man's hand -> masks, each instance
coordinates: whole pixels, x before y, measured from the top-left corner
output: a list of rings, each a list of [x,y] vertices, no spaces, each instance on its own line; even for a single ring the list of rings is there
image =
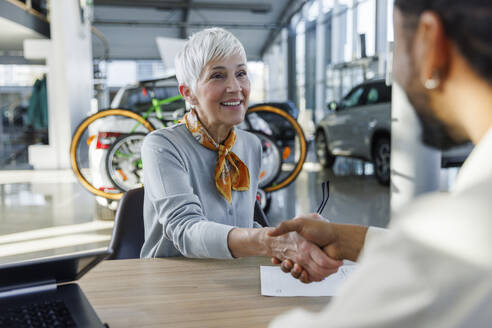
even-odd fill
[[[311,283],[313,280],[310,279],[309,275],[306,270],[303,269],[300,265],[289,260],[280,261],[280,260],[274,257],[272,257],[272,262],[275,266],[276,265],[280,264],[281,270],[286,273],[290,272],[293,277],[300,280],[301,282],[306,283]],[[336,272],[337,271],[333,271],[332,273]]]
[[[279,261],[284,261],[289,260],[305,270],[304,276],[306,281],[320,281],[327,276],[337,271],[341,263],[330,258],[317,246],[296,232],[287,232],[275,237],[270,237],[270,232],[275,229],[269,229],[265,240],[269,255],[275,258]]]
[[[318,214],[313,213],[311,214],[303,215],[288,221],[283,222],[273,230],[269,231],[269,236],[279,236],[291,232],[296,232],[308,240],[323,248],[326,254],[333,259],[338,260],[343,260],[342,250],[341,250],[335,225],[325,220]]]
[[[276,228],[268,232],[270,236],[279,236],[286,233],[296,232],[308,240],[320,246],[327,255],[338,262],[340,267],[342,259],[356,260],[363,246],[367,227],[352,225],[334,224],[324,220],[317,213],[304,215],[288,221],[283,222]],[[298,278],[303,282],[309,282],[313,281],[308,273],[303,270],[302,264],[287,260],[283,260],[281,266],[282,271],[291,273],[293,277]],[[272,262],[278,265],[281,261],[275,257]],[[338,271],[334,270],[332,273]]]

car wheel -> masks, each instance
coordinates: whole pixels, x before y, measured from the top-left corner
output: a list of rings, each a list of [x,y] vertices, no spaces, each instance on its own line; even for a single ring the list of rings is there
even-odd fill
[[[380,183],[384,185],[389,185],[390,179],[390,162],[391,152],[390,137],[380,137],[376,142],[373,151],[373,160],[375,176]]]
[[[332,155],[328,148],[328,141],[325,134],[322,130],[318,130],[316,134],[315,141],[315,147],[318,160],[321,165],[326,168],[331,168],[333,165],[335,160],[335,156]]]

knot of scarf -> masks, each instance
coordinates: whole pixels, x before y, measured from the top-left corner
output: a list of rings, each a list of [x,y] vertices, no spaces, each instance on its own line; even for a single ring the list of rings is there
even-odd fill
[[[182,121],[192,135],[201,145],[210,150],[217,151],[218,155],[214,176],[217,189],[222,196],[230,203],[231,199],[232,190],[241,191],[248,190],[250,182],[249,169],[231,149],[234,145],[236,141],[236,133],[233,128],[223,144],[217,144],[199,120],[194,110],[184,115],[184,117]]]

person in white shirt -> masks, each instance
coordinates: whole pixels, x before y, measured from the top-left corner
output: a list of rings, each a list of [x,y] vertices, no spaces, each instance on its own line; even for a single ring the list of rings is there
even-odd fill
[[[317,218],[315,214],[305,215],[281,224],[270,235],[275,236],[294,231],[323,248],[326,253],[336,259],[358,260],[358,269],[341,288],[340,292],[322,312],[316,314],[296,309],[273,320],[271,328],[301,327],[305,328],[324,327],[492,327],[492,34],[489,29],[492,18],[492,2],[483,0],[395,0],[394,20],[395,36],[394,63],[394,78],[404,89],[423,126],[422,140],[427,144],[442,149],[471,140],[476,146],[461,168],[454,187],[450,193],[436,193],[419,198],[393,218],[387,231],[380,233],[372,228],[335,224]],[[305,282],[310,282],[309,276],[300,266],[284,261],[281,268]]]

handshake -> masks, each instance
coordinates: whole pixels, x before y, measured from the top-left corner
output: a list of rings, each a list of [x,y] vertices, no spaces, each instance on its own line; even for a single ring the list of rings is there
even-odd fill
[[[318,214],[314,213],[300,216],[288,221],[283,222],[275,228],[268,228],[266,240],[268,252],[273,264],[281,264],[282,272],[290,272],[292,276],[305,283],[320,281],[331,274],[337,272],[344,259],[356,261],[364,244],[367,227],[354,225],[329,223]]]

